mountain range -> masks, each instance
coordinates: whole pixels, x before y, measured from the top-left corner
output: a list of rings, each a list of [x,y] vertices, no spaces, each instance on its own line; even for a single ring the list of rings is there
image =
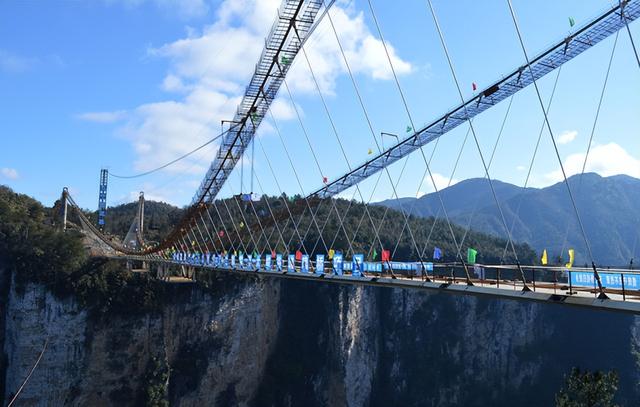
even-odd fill
[[[638,212],[640,200],[640,180],[626,175],[603,177],[594,173],[571,176],[568,180],[596,265],[627,265],[640,250],[640,217]],[[567,249],[574,248],[577,264],[590,263],[590,257],[566,185],[562,182],[543,188],[524,188],[504,182],[493,180],[494,189],[508,227],[512,227],[512,237],[514,241],[527,243],[539,252],[547,249],[550,263],[566,262],[568,258]],[[485,178],[475,178],[462,181],[440,191],[441,196],[449,218],[458,225],[501,237],[507,236],[502,219],[488,182]],[[404,210],[419,217],[433,217],[444,219],[440,201],[434,192],[418,198],[404,198],[383,201],[376,204]]]

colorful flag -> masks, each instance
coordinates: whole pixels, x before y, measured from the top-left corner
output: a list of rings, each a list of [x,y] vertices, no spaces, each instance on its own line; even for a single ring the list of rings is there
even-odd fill
[[[548,258],[546,249],[544,249],[542,254],[541,261],[542,265],[547,265],[548,263]]]
[[[253,122],[257,121],[258,120],[258,116],[257,113],[253,113],[250,115]]]
[[[243,221],[241,221],[239,225],[240,228],[243,228],[245,226]]]
[[[477,250],[476,250],[472,248],[468,248],[467,259],[468,263],[476,263]]]
[[[330,260],[333,259],[335,252],[335,250],[334,249],[330,249],[328,255],[328,257]]]
[[[274,258],[276,257],[276,252],[277,251],[273,250],[271,252],[271,257]]]
[[[371,155],[373,152],[371,148],[369,148],[368,151],[368,155]]]
[[[328,183],[328,178],[325,176],[323,176],[322,179],[323,179],[323,183],[326,184]]]
[[[377,251],[375,248],[373,249],[372,260],[376,260],[376,258],[378,255]]]
[[[281,56],[281,63],[284,65],[289,65],[291,63],[291,59],[286,57],[286,56],[282,55],[284,56]]]
[[[225,231],[221,230],[218,232],[218,236],[220,237],[224,237],[224,232]]]
[[[472,85],[472,90],[475,91],[477,90],[477,86],[475,82],[473,82]]]
[[[406,132],[409,133],[414,129],[410,126],[407,126],[406,128]]]
[[[575,253],[574,254],[574,249],[569,249],[568,251],[569,257],[569,261],[566,265],[565,264],[566,268],[571,268],[573,265],[574,261],[574,257]]]
[[[570,27],[573,27],[575,25],[575,21],[574,18],[570,17],[568,18],[569,20]]]
[[[299,250],[298,249],[295,253],[295,258],[297,261],[301,261],[302,257],[302,252]]]
[[[383,248],[382,252],[382,256],[381,259],[383,262],[386,261],[388,261],[387,262],[391,260],[391,254],[390,250],[384,250]]]
[[[436,260],[440,260],[442,257],[442,251],[439,247],[435,247],[434,250],[433,255],[433,259]]]

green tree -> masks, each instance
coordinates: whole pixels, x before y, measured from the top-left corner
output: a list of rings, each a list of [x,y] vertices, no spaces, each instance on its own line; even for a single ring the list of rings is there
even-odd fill
[[[596,372],[582,371],[578,368],[573,368],[570,375],[566,377],[565,386],[556,395],[556,407],[613,407],[618,406],[613,402],[618,386],[618,374],[614,371],[606,372],[594,371]]]

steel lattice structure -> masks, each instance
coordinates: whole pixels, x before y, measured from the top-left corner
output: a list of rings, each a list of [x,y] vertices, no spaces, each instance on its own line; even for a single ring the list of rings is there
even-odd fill
[[[625,27],[625,16],[627,23],[636,20],[640,15],[640,0],[630,0],[619,4],[582,27],[572,34],[543,52],[531,60],[531,71],[526,64],[519,67],[502,79],[489,86],[471,99],[457,106],[413,134],[347,173],[310,194],[308,197],[329,198],[353,186],[425,145],[433,141],[521,90],[603,40]]]
[[[285,0],[278,11],[278,15],[266,40],[264,49],[255,68],[254,74],[234,117],[230,129],[224,137],[218,151],[192,201],[193,205],[205,202],[210,202],[215,198],[253,138],[258,127],[274,99],[294,59],[311,29],[323,0]]]

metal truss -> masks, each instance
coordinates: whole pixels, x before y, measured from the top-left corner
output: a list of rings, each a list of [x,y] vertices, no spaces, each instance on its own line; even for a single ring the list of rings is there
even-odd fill
[[[310,194],[308,198],[329,198],[351,187],[448,132],[521,90],[572,59],[601,41],[625,27],[625,17],[628,22],[636,20],[640,15],[640,0],[628,0],[622,2],[582,27],[574,33],[542,52],[531,61],[531,71],[523,64],[507,76],[483,90],[477,95],[453,109],[408,137],[349,172]]]
[[[255,69],[254,74],[234,117],[229,131],[224,136],[218,151],[192,201],[193,205],[213,201],[253,138],[258,127],[276,96],[279,89],[294,59],[312,28],[317,14],[323,3],[323,0],[284,0],[278,11],[278,15],[265,42],[265,46]]]

